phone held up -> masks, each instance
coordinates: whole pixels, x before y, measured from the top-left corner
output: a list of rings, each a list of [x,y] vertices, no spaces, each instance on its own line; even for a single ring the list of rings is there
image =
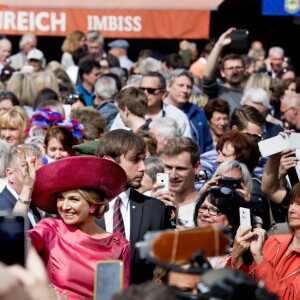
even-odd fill
[[[242,230],[250,226],[251,226],[251,222],[250,209],[242,207],[239,208],[240,221],[240,225]]]
[[[248,47],[248,37],[249,33],[247,29],[237,29],[231,33],[231,47],[233,48],[237,48],[244,49]]]
[[[29,228],[28,220],[26,214],[16,213],[10,213],[2,211],[0,213],[0,261],[7,265],[18,264],[24,266],[25,264],[27,252],[27,242],[26,235]]]
[[[159,191],[168,191],[169,189],[169,174],[165,173],[157,173],[156,176],[156,183],[162,184],[165,185],[157,190]]]

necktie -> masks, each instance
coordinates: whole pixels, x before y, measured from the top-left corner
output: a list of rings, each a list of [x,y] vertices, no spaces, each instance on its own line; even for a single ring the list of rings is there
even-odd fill
[[[113,208],[113,232],[119,232],[125,236],[125,231],[123,219],[120,208],[120,206],[122,202],[120,197],[117,197],[116,201]]]

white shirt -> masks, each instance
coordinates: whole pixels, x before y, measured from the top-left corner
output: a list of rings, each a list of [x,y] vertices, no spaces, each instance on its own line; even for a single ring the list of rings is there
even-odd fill
[[[163,117],[168,117],[174,119],[175,119],[178,124],[182,134],[182,136],[191,137],[191,132],[188,118],[187,117],[181,110],[174,106],[163,103],[163,108],[160,113],[160,115],[156,118]],[[119,113],[118,113],[112,124],[110,130],[121,129],[131,130],[129,129],[131,128],[126,127],[123,122],[121,118]],[[147,116],[146,114],[146,118],[147,120]]]
[[[31,209],[29,207],[29,210],[27,214],[29,219],[32,226],[33,228],[36,224],[36,221],[35,221],[33,213]],[[12,194],[17,200],[19,196],[15,190],[8,184],[6,186],[7,188]]]
[[[120,208],[123,219],[125,231],[126,238],[129,242],[130,236],[130,210],[129,199],[130,189],[129,187],[126,191],[122,192],[119,196],[120,197],[122,201],[121,202]],[[107,232],[113,233],[113,208],[116,201],[117,197],[110,201],[109,204],[109,208],[108,212],[106,212],[104,216],[106,229]]]
[[[195,227],[195,225],[193,219],[194,212],[195,208],[196,202],[193,202],[193,203],[182,206],[179,207],[178,212],[178,217],[179,225],[181,225],[185,227]]]

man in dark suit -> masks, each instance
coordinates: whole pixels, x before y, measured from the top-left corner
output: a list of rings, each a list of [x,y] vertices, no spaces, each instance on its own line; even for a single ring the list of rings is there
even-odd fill
[[[124,223],[126,238],[131,242],[131,283],[139,283],[147,280],[151,280],[153,276],[151,265],[147,265],[144,260],[140,260],[138,250],[135,245],[138,241],[143,240],[144,235],[147,231],[160,230],[164,229],[165,205],[159,200],[145,196],[134,190],[140,187],[145,170],[144,160],[146,151],[146,146],[142,138],[130,131],[119,129],[108,132],[101,138],[96,151],[96,156],[112,160],[119,164],[125,171],[127,175],[127,188],[118,196],[122,199],[120,207]],[[109,232],[113,232],[113,209],[116,199],[109,203],[109,210],[105,215],[105,220],[98,220],[98,225],[105,229]]]
[[[21,192],[23,183],[20,168],[20,162],[19,157],[17,151],[17,146],[15,146],[10,149],[8,161],[8,166],[6,172],[8,182],[6,186],[0,194],[0,209],[5,211],[12,212],[17,201],[23,201],[18,197]],[[42,154],[40,148],[32,144],[28,144],[24,146],[27,157],[36,156],[36,161],[35,165],[37,169],[43,165]],[[41,217],[36,207],[31,204],[28,215],[30,227],[31,229],[41,218]]]

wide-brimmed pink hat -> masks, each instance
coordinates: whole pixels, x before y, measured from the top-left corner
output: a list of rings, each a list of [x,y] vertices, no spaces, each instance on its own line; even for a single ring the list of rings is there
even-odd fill
[[[55,214],[58,213],[56,204],[57,200],[57,193],[77,189],[83,189],[88,188],[100,190],[105,195],[106,199],[111,200],[123,191],[127,181],[127,177],[125,172],[119,165],[112,161],[94,156],[79,156],[61,159],[46,165],[37,170],[36,175],[36,181],[33,189],[32,200],[32,204],[44,211]]]

